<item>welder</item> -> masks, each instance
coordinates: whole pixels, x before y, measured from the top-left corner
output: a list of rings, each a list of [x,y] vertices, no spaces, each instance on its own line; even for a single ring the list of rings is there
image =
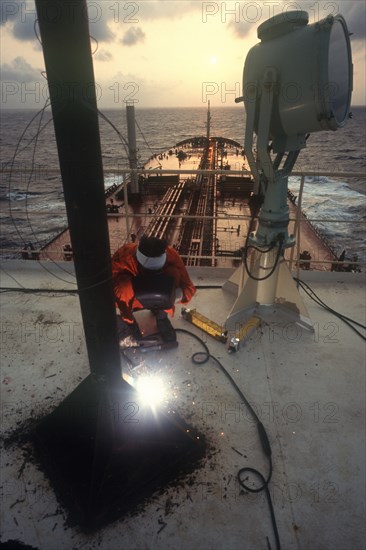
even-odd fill
[[[128,243],[119,248],[112,258],[112,273],[117,307],[120,313],[119,328],[121,338],[130,335],[137,340],[142,338],[140,329],[133,314],[134,311],[142,309],[150,309],[156,318],[157,328],[163,340],[168,342],[176,340],[176,334],[167,315],[174,316],[174,303],[187,304],[195,294],[196,289],[189,276],[182,260],[177,251],[172,247],[167,245],[166,240],[143,236],[138,243]]]

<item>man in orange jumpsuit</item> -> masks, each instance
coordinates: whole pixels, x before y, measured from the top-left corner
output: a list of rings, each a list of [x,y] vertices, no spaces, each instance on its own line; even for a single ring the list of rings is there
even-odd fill
[[[112,272],[116,301],[120,312],[123,325],[133,337],[140,339],[141,335],[138,325],[133,315],[133,311],[137,309],[144,309],[145,307],[136,297],[134,287],[134,279],[142,275],[152,280],[160,274],[171,277],[178,302],[184,304],[188,303],[195,293],[196,289],[189,276],[181,258],[175,249],[167,245],[166,241],[153,237],[142,237],[138,245],[134,243],[129,243],[122,246],[112,257]],[[157,326],[164,340],[171,341],[176,339],[175,332],[166,314],[174,315],[174,304],[171,308],[159,310],[152,308],[156,316]]]

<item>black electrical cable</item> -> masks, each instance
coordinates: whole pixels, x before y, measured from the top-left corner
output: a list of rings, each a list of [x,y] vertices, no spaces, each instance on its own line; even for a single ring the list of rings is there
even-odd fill
[[[60,293],[77,294],[95,286],[97,286],[102,283],[96,283],[98,284],[87,286],[89,287],[78,289],[66,289],[44,288],[37,288],[15,287],[0,287],[0,293],[11,292],[35,293],[43,293],[47,294]]]
[[[35,141],[32,154],[31,161],[31,170],[28,179],[26,188],[25,199],[25,209],[26,217],[27,221],[32,233],[35,240],[36,246],[39,248],[41,245],[38,240],[38,235],[34,230],[30,219],[28,207],[28,203],[29,191],[33,177],[35,165],[36,154],[39,137],[41,132],[43,117],[45,113],[45,109],[41,111],[39,119],[38,126],[35,136]]]
[[[200,289],[222,289],[222,285],[195,285],[195,288],[199,290]]]
[[[129,161],[130,161],[128,145],[128,143],[126,139],[121,133],[115,125],[102,111],[98,109],[97,112],[99,116],[103,119],[113,128],[120,140],[125,150],[126,156]]]
[[[39,137],[40,134],[52,119],[52,118],[42,126],[42,121],[45,110],[50,106],[49,98],[47,98],[44,105],[29,122],[17,142],[14,153],[10,161],[7,162],[6,165],[10,164],[10,169],[8,185],[9,197],[9,209],[10,217],[14,225],[14,227],[21,241],[25,244],[25,242],[19,229],[17,224],[16,224],[12,215],[12,209],[10,196],[12,177],[14,169],[15,161],[18,155],[30,145],[34,140],[34,144],[32,156],[32,164],[30,176],[28,180],[26,198],[26,213],[28,222],[34,236],[37,238],[34,232],[29,218],[27,206],[28,196],[28,192],[32,177],[34,166],[36,150]],[[41,117],[36,134],[32,138],[24,148],[20,150],[20,145],[28,129],[38,116]],[[41,265],[44,270],[51,274],[56,278],[64,282],[68,282],[63,278],[52,272],[47,268],[44,262],[42,264],[39,260],[35,260]],[[70,273],[54,261],[52,262],[57,265],[68,274]]]
[[[364,329],[366,329],[366,325],[364,325],[336,311],[325,303],[315,292],[308,284],[301,280],[295,277],[294,280],[302,287],[305,292],[307,288],[310,292],[311,292],[316,299],[317,300],[314,300],[314,298],[308,294],[314,301],[316,301],[325,308],[336,313],[346,319],[360,327]]]
[[[34,288],[29,288],[21,287],[17,288],[9,287],[1,287],[0,289],[0,293],[13,292],[21,292],[26,294],[29,293],[36,293],[55,294],[53,293],[60,294],[78,294],[79,291],[76,289],[72,290],[72,289],[56,289]]]
[[[263,277],[257,277],[253,275],[250,271],[248,264],[248,250],[252,248],[253,249],[261,253],[268,253],[276,247],[277,243],[273,243],[266,249],[262,249],[253,245],[249,245],[249,236],[250,234],[248,230],[243,251],[242,259],[244,264],[245,270],[249,277],[254,280],[259,282],[267,279],[272,276],[276,269],[281,255],[283,241],[279,239],[277,254],[273,265],[269,273]],[[251,226],[255,218],[254,215],[251,219],[248,227],[252,227]]]
[[[76,294],[86,289],[66,289],[44,288],[37,288],[15,287],[0,287],[0,293],[4,292],[14,292],[33,293],[31,292],[38,293],[65,293]],[[196,285],[196,290],[211,289],[222,289],[222,285]],[[92,285],[86,288],[91,288]]]
[[[257,277],[251,273],[250,273],[247,260],[248,259],[247,252],[245,252],[244,259],[245,270],[250,278],[254,280],[255,281],[264,281],[273,275],[273,274],[276,270],[281,254],[282,250],[282,243],[280,243],[278,247],[276,257],[273,265],[270,272],[266,275],[263,277]],[[272,245],[274,246],[272,248],[267,251],[269,252],[277,245]],[[248,250],[248,248],[255,248],[250,246],[244,250]],[[263,249],[261,252],[264,253]]]
[[[136,126],[137,126],[139,130],[146,145],[152,154],[152,155],[156,154],[154,152],[147,141],[145,136],[143,132],[138,123],[137,119],[135,119]],[[158,163],[160,167],[162,166],[158,159]]]
[[[356,334],[366,341],[366,337],[352,325],[356,325],[366,330],[366,326],[353,319],[346,316],[327,305],[314,291],[308,284],[298,278],[294,277],[294,279],[297,283],[312,300],[319,305],[337,317],[350,327]]]
[[[7,162],[5,166],[10,165],[10,171],[8,180],[9,214],[14,226],[14,228],[18,235],[20,240],[24,242],[21,232],[20,232],[17,224],[16,224],[12,214],[11,195],[11,186],[13,173],[16,159],[19,153],[20,145],[27,131],[38,116],[43,114],[46,109],[50,104],[47,98],[42,108],[36,113],[28,123],[23,131],[16,144],[14,152],[12,158]],[[31,141],[37,136],[40,130],[38,130],[38,133],[33,137]]]
[[[244,248],[243,259],[245,269],[247,273],[250,278],[256,281],[263,281],[267,279],[272,276],[276,269],[279,261],[282,250],[282,243],[279,244],[274,263],[269,273],[263,277],[257,277],[252,274],[249,269],[247,262],[247,252],[249,248],[254,248],[262,253],[270,252],[277,245],[273,245],[272,247],[265,251],[256,248],[250,245]]]
[[[191,358],[192,362],[197,365],[202,365],[208,362],[209,358],[213,360],[234,388],[252,415],[256,423],[259,437],[263,451],[269,462],[269,472],[266,480],[260,471],[250,467],[246,467],[242,468],[238,471],[237,476],[240,485],[245,491],[253,493],[258,493],[264,490],[266,495],[276,542],[276,549],[281,550],[279,535],[274,510],[270,493],[268,487],[273,473],[272,454],[270,442],[264,426],[250,403],[229,373],[218,359],[210,353],[208,347],[202,339],[194,333],[184,329],[177,328],[175,331],[187,334],[195,338],[203,347],[205,351],[194,353]],[[253,488],[246,485],[242,475],[250,473],[260,479],[261,484],[258,488]],[[269,549],[271,547],[267,536],[267,542]],[[203,358],[199,359],[200,355]]]

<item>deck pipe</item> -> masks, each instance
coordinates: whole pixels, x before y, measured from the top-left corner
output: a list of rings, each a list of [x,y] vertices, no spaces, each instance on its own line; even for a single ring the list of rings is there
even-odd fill
[[[102,161],[95,84],[90,41],[86,1],[36,0],[36,7],[45,63],[58,152],[80,303],[91,374],[102,380],[121,380],[120,354],[117,335],[115,305],[111,274],[111,264]]]

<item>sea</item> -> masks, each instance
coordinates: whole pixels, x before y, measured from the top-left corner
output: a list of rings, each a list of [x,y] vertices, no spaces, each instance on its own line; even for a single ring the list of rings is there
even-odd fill
[[[19,257],[19,252],[26,243],[33,242],[36,248],[42,246],[67,226],[67,222],[57,151],[51,112],[44,110],[3,110],[1,116],[0,145],[1,177],[0,194],[1,237],[0,242],[2,258]],[[356,254],[361,262],[366,260],[365,224],[366,220],[365,199],[366,190],[365,177],[336,176],[340,172],[353,172],[366,174],[366,107],[353,107],[352,116],[344,127],[335,131],[314,133],[309,136],[306,147],[301,151],[294,170],[311,172],[311,176],[306,177],[303,200],[303,210],[328,240],[340,255],[344,249],[349,260]],[[139,165],[141,166],[155,153],[166,151],[183,139],[206,134],[207,106],[192,108],[140,108],[137,103],[135,107],[136,112]],[[103,166],[105,175],[105,188],[117,180],[113,171],[128,167],[127,158],[121,137],[127,138],[126,111],[122,108],[103,111],[99,119]],[[245,111],[242,105],[230,107],[211,107],[211,135],[233,139],[243,145],[245,130]],[[288,188],[297,196],[301,177],[291,175]],[[316,174],[324,171],[331,172],[326,176]]]

